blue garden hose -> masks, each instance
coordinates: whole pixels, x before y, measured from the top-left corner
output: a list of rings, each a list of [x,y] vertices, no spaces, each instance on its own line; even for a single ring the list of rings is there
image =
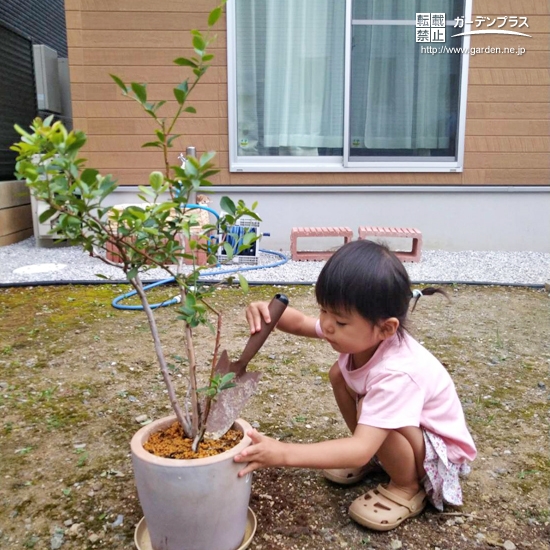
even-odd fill
[[[258,266],[248,266],[231,268],[217,271],[206,271],[202,272],[199,280],[207,276],[215,276],[247,271],[276,267],[286,263],[288,259],[285,255],[279,252],[260,248],[260,252],[271,254],[282,258],[275,262],[266,265]],[[120,302],[137,294],[137,291],[133,290],[115,298],[112,302],[112,306],[117,309],[126,310],[143,310],[143,307],[138,305],[132,306],[119,304]],[[180,302],[180,297],[178,296],[171,299],[158,303],[150,305],[151,309],[173,305]],[[161,285],[170,283],[175,281],[175,277],[170,278],[158,281],[154,283],[144,286],[143,290],[146,291]],[[212,213],[219,220],[219,214],[212,209],[206,206],[195,204],[188,204],[185,208],[194,209],[202,209]]]
[[[278,256],[282,259],[269,264],[258,266],[246,266],[217,271],[204,271],[201,275],[200,279],[206,276],[215,276],[227,274],[276,267],[284,264],[289,260],[284,254],[276,251],[261,249],[259,251]],[[133,290],[115,298],[112,302],[112,306],[117,309],[128,310],[141,310],[144,308],[138,305],[132,306],[119,304],[121,301],[136,295],[137,291]],[[150,305],[151,309],[173,305],[180,302],[180,296],[168,300]],[[166,279],[144,286],[144,291],[154,288],[161,285],[170,283],[175,281],[174,277]]]

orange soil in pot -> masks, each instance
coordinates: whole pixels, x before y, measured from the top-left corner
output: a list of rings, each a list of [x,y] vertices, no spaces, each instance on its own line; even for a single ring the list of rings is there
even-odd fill
[[[156,456],[165,458],[182,459],[195,459],[218,455],[229,450],[238,444],[242,439],[243,435],[240,431],[231,429],[223,436],[219,439],[215,440],[205,438],[200,444],[197,452],[192,451],[192,440],[184,436],[182,428],[178,422],[174,422],[169,428],[153,433],[144,445],[144,449]]]

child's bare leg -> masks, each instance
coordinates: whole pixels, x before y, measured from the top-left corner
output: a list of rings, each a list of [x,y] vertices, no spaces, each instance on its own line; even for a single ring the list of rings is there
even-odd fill
[[[347,386],[339,368],[338,363],[334,363],[329,372],[329,378],[337,404],[346,424],[352,434],[357,425],[357,421],[356,417],[357,413],[356,396],[354,392]],[[368,472],[367,464],[360,468],[349,468],[323,469],[324,476],[335,483],[347,485],[360,481]]]
[[[376,454],[390,478],[388,490],[400,496],[409,499],[418,493],[421,487],[419,482],[425,475],[423,464],[425,453],[425,448],[422,429],[410,426],[391,431]]]
[[[390,431],[386,439],[376,454],[390,477],[390,482],[387,486],[381,485],[354,500],[349,509],[350,516],[360,524],[378,531],[387,531],[396,527],[408,518],[416,516],[422,512],[426,504],[427,496],[421,488],[421,480],[425,475],[423,464],[425,453],[423,434],[420,428],[411,426]]]
[[[329,378],[336,402],[347,426],[352,434],[357,426],[357,412],[356,397],[346,384],[337,362],[331,367],[329,374]]]

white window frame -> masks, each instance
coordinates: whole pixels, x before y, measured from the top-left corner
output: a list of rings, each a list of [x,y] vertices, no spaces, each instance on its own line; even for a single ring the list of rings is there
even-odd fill
[[[343,156],[322,157],[258,156],[238,156],[237,129],[237,111],[236,8],[236,0],[227,0],[227,52],[228,88],[229,172],[334,172],[338,173],[377,172],[431,172],[462,172],[464,167],[466,113],[469,63],[469,54],[461,53],[461,80],[459,94],[458,130],[457,149],[457,159],[450,161],[413,161],[406,158],[402,159],[378,161],[350,161],[349,132],[351,66],[352,14],[352,0],[346,0],[345,59],[345,71]],[[472,0],[465,0],[464,27],[462,32],[470,32],[472,11]],[[361,22],[355,21],[355,24],[391,24],[414,25],[415,21],[390,21],[370,20]],[[462,46],[466,52],[470,46],[470,35],[465,35]],[[447,26],[455,24],[453,20],[448,20]]]

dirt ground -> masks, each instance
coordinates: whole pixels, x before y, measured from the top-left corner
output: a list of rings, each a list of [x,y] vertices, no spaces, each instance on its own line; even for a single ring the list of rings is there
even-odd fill
[[[142,515],[134,487],[128,441],[139,426],[136,417],[155,419],[170,413],[144,314],[113,309],[110,301],[128,288],[105,285],[0,289],[0,549],[130,549],[135,527]],[[550,548],[550,471],[548,431],[548,372],[550,364],[550,297],[542,290],[497,287],[448,286],[451,304],[439,295],[421,299],[411,318],[411,332],[443,362],[453,376],[479,453],[464,484],[464,506],[438,513],[433,508],[389,533],[374,533],[355,524],[346,515],[350,502],[385,479],[373,477],[348,488],[333,485],[314,470],[265,470],[255,473],[251,506],[259,520],[251,550],[396,549],[419,549]],[[274,332],[250,366],[264,373],[259,390],[241,415],[268,435],[289,441],[310,442],[347,435],[331,392],[326,373],[337,356],[327,344]],[[312,286],[276,288],[256,286],[246,298],[234,289],[222,288],[215,295],[214,304],[225,312],[223,345],[233,358],[239,355],[249,334],[243,314],[246,303],[281,291],[289,296],[291,305],[316,314]],[[179,390],[183,395],[184,349],[174,307],[158,309],[159,324],[173,362]],[[208,365],[210,333],[197,330],[197,346],[202,365]],[[164,298],[175,294],[172,288],[155,291]]]

